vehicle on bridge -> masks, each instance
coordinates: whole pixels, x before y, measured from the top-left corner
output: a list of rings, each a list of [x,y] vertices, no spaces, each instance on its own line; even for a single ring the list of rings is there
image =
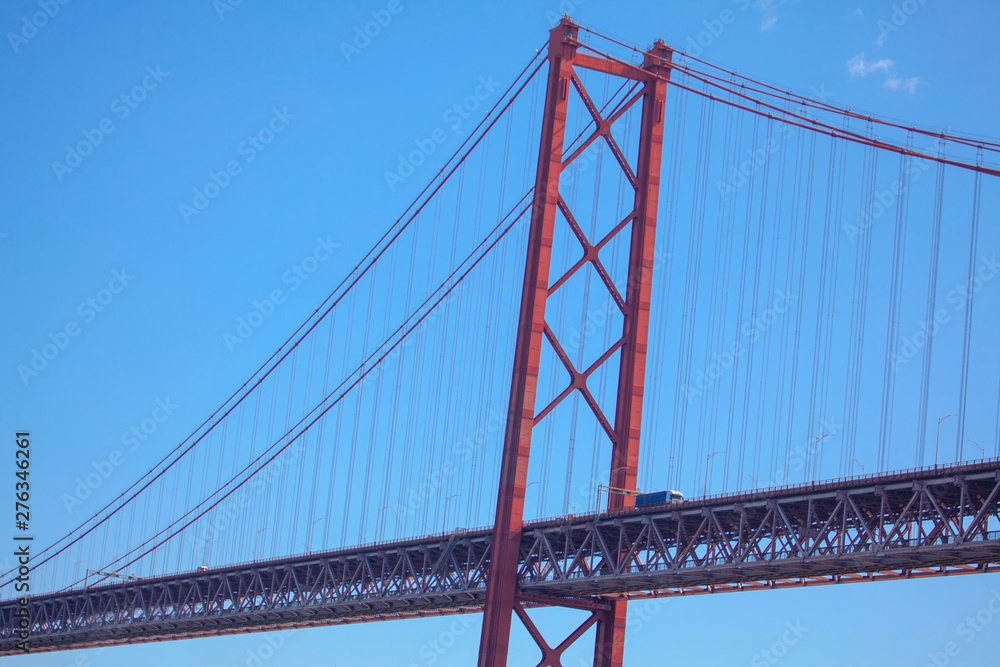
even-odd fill
[[[675,490],[667,490],[648,493],[640,493],[635,496],[635,506],[638,507],[648,505],[679,501],[685,500],[683,494]]]

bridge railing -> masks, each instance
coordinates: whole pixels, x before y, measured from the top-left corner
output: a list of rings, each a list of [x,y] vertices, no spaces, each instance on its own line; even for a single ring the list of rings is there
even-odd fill
[[[794,484],[769,486],[745,491],[733,491],[703,496],[696,496],[679,501],[667,501],[663,503],[651,504],[646,507],[659,507],[665,505],[683,507],[693,505],[712,504],[731,501],[735,499],[754,499],[795,492],[812,492],[833,489],[840,489],[846,486],[861,486],[868,482],[890,483],[898,481],[904,481],[915,476],[930,473],[942,473],[946,474],[972,472],[978,469],[990,469],[1000,462],[1000,456],[970,460],[956,463],[907,468],[893,471],[889,473],[869,473],[861,475],[831,478],[820,481],[802,482]],[[579,518],[587,516],[604,517],[617,514],[604,510],[568,516]],[[550,517],[531,522],[536,523],[561,520],[567,517]]]

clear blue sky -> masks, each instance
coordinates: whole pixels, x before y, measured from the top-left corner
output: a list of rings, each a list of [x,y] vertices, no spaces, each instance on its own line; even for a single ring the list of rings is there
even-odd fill
[[[82,471],[105,458],[120,434],[169,404],[171,414],[108,483],[122,488],[186,435],[304,319],[397,216],[436,169],[428,164],[396,189],[387,188],[385,174],[414,143],[441,125],[445,111],[490,76],[506,86],[546,37],[549,26],[567,9],[577,21],[641,46],[660,38],[683,50],[699,43],[704,57],[807,95],[824,89],[832,103],[969,134],[1000,135],[1000,45],[996,38],[1000,7],[990,2],[795,2],[748,0],[689,3],[651,2],[334,2],[191,1],[164,3],[10,0],[0,7],[0,119],[0,268],[6,317],[0,336],[0,423],[5,434],[25,427],[35,432],[35,520],[56,533],[69,527],[60,497]],[[951,640],[961,649],[947,664],[980,665],[994,661],[1000,618],[971,633],[961,622],[987,605],[1000,577],[973,577],[703,597],[634,606],[626,664],[748,665],[796,624],[802,633],[780,665],[922,665]],[[283,640],[266,665],[470,665],[475,660],[480,618],[449,618],[297,631]],[[263,634],[11,659],[11,665],[247,665],[265,643]],[[223,336],[284,271],[313,249],[319,236],[340,245],[246,344],[231,353]],[[17,367],[73,321],[80,329],[45,369],[25,382]],[[196,215],[181,207],[232,161],[226,186]],[[392,18],[364,48],[345,48],[374,13]],[[55,14],[38,29],[24,27],[42,5]],[[65,148],[87,138],[97,146],[77,160]],[[538,616],[559,629],[573,617],[554,610]],[[256,147],[245,138],[269,126],[274,141]],[[513,653],[526,664],[533,654],[522,632]],[[106,304],[85,305],[108,286],[115,292]]]

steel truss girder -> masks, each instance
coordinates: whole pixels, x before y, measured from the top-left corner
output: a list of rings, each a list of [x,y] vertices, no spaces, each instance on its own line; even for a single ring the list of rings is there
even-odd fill
[[[518,604],[539,606],[559,604],[602,613],[616,600],[934,576],[1000,570],[1000,459],[986,462],[661,505],[607,514],[569,517],[526,524],[522,535],[518,573]],[[94,587],[35,597],[30,601],[32,651],[57,650],[281,629],[482,611],[490,562],[491,530],[480,530]],[[18,654],[14,632],[15,601],[0,602],[0,655]]]
[[[660,595],[677,595],[717,586],[775,587],[824,581],[864,573],[898,571],[899,576],[925,576],[960,571],[972,565],[980,569],[1000,561],[1000,519],[996,514],[1000,480],[997,469],[916,480],[906,479],[851,488],[830,488],[783,495],[751,494],[736,501],[706,505],[686,503],[563,526],[554,526],[525,531],[531,542],[520,567],[520,591],[555,596],[630,594],[644,590]]]
[[[484,595],[490,538],[483,530],[474,535],[454,534],[450,536],[233,567],[144,580],[128,585],[111,585],[36,597],[31,602],[32,651],[138,642],[249,631],[478,611]],[[15,637],[11,631],[16,602],[0,605],[0,654],[14,654]]]

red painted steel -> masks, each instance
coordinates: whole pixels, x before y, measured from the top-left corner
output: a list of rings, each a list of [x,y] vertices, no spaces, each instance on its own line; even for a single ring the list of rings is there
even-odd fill
[[[573,57],[576,52],[576,27],[566,18],[550,32],[549,57],[550,63],[545,103],[539,160],[536,180],[518,332],[516,342],[512,382],[501,469],[479,658],[479,666],[489,667],[506,665],[512,615],[516,604],[516,585],[530,444],[534,418],[540,354],[545,326],[545,309],[554,226],[558,201],[567,106]]]
[[[621,351],[618,392],[615,419],[615,430],[609,487],[635,491],[639,454],[651,293],[662,148],[666,85],[672,53],[662,41],[657,41],[651,53],[646,56],[644,68],[662,77],[647,82],[644,96],[636,184],[635,202],[628,270],[625,317],[623,327],[624,344]],[[613,601],[611,610],[599,621],[594,663],[594,667],[621,667],[623,663],[627,600]],[[634,496],[630,494],[608,493],[608,511],[631,509],[634,505]]]
[[[480,667],[505,666],[513,614],[518,615],[531,632],[533,628],[517,601],[517,572],[532,429],[560,402],[578,390],[613,444],[610,486],[635,490],[639,445],[662,144],[665,94],[672,52],[659,40],[640,69],[577,53],[577,28],[567,16],[549,34],[549,72],[509,408],[505,438],[479,660]],[[623,327],[621,336],[588,369],[576,369],[545,319],[546,300],[573,274],[589,262],[623,311]],[[595,140],[605,141],[635,190],[634,210],[600,241],[587,239],[559,192],[561,170]],[[620,667],[622,663],[627,601],[620,599],[597,611],[571,639],[575,640],[596,623],[595,666]],[[627,77],[642,83],[642,90],[607,119],[586,91],[574,68]],[[537,412],[535,401],[542,342],[546,340],[571,377],[569,385],[552,402]],[[584,257],[550,286],[550,260],[557,209],[561,211],[584,251]],[[619,384],[613,425],[602,411],[587,386],[588,377],[618,350],[620,354]],[[598,250],[632,224],[626,295],[620,295],[601,261]],[[572,155],[563,160],[567,105],[571,86],[592,117],[597,129]],[[631,166],[610,133],[610,126],[640,99],[642,103],[638,164]],[[558,664],[558,652],[532,633],[544,653],[543,664]],[[631,496],[610,494],[608,510],[631,508]]]

